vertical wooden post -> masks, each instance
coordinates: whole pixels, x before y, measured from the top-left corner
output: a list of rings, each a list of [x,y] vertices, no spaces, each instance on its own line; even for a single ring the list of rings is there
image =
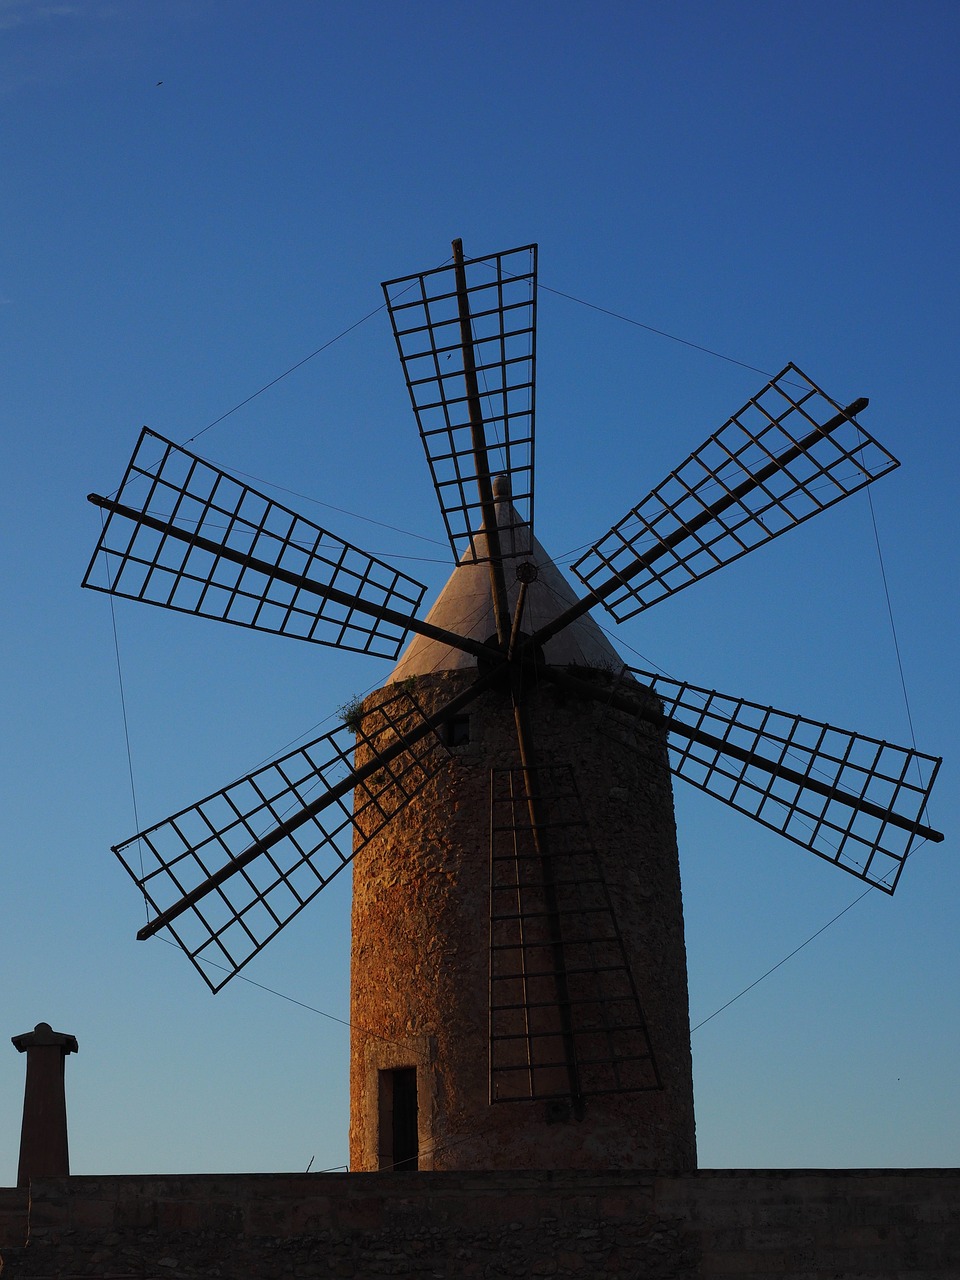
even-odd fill
[[[27,1054],[26,1077],[17,1186],[28,1186],[32,1178],[44,1176],[69,1176],[69,1161],[64,1076],[66,1055],[78,1051],[78,1042],[74,1036],[53,1031],[48,1023],[40,1022],[33,1031],[11,1038],[16,1049]]]

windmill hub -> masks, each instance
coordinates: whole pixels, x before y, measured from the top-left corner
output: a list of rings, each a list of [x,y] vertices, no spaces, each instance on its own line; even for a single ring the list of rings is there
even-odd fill
[[[483,655],[477,657],[477,670],[482,675],[497,671],[492,687],[501,690],[510,690],[513,680],[523,672],[534,673],[545,665],[542,647],[538,644],[529,642],[534,638],[528,633],[520,630],[507,642],[501,642],[495,633],[487,638],[486,647],[497,652],[500,656],[499,660]]]

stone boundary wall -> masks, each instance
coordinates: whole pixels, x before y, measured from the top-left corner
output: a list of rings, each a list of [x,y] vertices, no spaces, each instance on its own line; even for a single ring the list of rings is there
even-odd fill
[[[0,1252],[5,1246],[22,1244],[27,1239],[29,1194],[26,1188],[0,1188]]]
[[[71,1280],[92,1275],[104,1280],[250,1280],[326,1277],[451,1277],[462,1280],[538,1277],[675,1280],[954,1280],[960,1275],[960,1170],[708,1171],[687,1174],[558,1172],[119,1176],[35,1180],[30,1189],[28,1241],[19,1234],[16,1215],[25,1193],[0,1190],[2,1280]]]

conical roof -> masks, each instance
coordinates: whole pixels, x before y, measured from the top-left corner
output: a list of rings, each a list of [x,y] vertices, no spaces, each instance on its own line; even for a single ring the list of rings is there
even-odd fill
[[[521,627],[523,633],[532,634],[576,602],[578,596],[510,502],[506,476],[497,476],[494,480],[497,519],[511,615],[515,612],[520,590],[515,568],[522,563],[532,563],[537,569],[536,579],[528,584]],[[431,624],[484,643],[496,634],[495,619],[485,536],[481,533],[475,540],[478,563],[467,550],[426,618]],[[543,654],[548,665],[564,666],[572,664],[618,670],[623,661],[590,615],[583,615],[546,643]],[[441,671],[476,667],[475,657],[440,641],[416,634],[403,653],[388,682]]]

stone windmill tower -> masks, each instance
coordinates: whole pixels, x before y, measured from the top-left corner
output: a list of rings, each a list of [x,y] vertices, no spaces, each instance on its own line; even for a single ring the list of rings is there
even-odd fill
[[[412,1161],[431,1168],[694,1167],[695,1157],[686,973],[677,847],[664,731],[544,678],[533,662],[518,677],[536,814],[530,813],[518,745],[514,695],[501,679],[481,693],[446,729],[449,761],[355,860],[352,936],[351,1168],[374,1169]],[[508,608],[530,628],[539,629],[576,602],[574,594],[512,505],[503,475],[493,485]],[[418,636],[410,643],[385,689],[406,686],[428,716],[471,689],[477,678],[476,660],[439,640]],[[483,534],[478,558],[459,564],[427,619],[460,634],[488,640],[497,634]],[[584,616],[545,644],[541,659],[558,676],[575,670],[609,695],[623,663],[592,618]],[[375,709],[383,690],[366,703]],[[634,975],[642,975],[642,1000]]]
[[[383,285],[402,364],[457,568],[427,618],[417,619],[421,584],[147,430],[114,497],[90,497],[108,515],[84,585],[176,610],[400,661],[381,690],[345,711],[345,724],[115,846],[152,913],[139,938],[166,928],[217,991],[347,865],[354,863],[350,1152],[353,1168],[693,1168],[695,1155],[683,930],[670,774],[681,777],[848,872],[890,893],[916,840],[943,838],[922,821],[939,760],[805,718],[624,667],[590,613],[601,604],[618,620],[632,616],[815,515],[898,465],[855,421],[866,400],[842,407],[790,364],[572,566],[586,593],[578,598],[533,535],[536,247],[465,261],[458,241],[449,265]]]

